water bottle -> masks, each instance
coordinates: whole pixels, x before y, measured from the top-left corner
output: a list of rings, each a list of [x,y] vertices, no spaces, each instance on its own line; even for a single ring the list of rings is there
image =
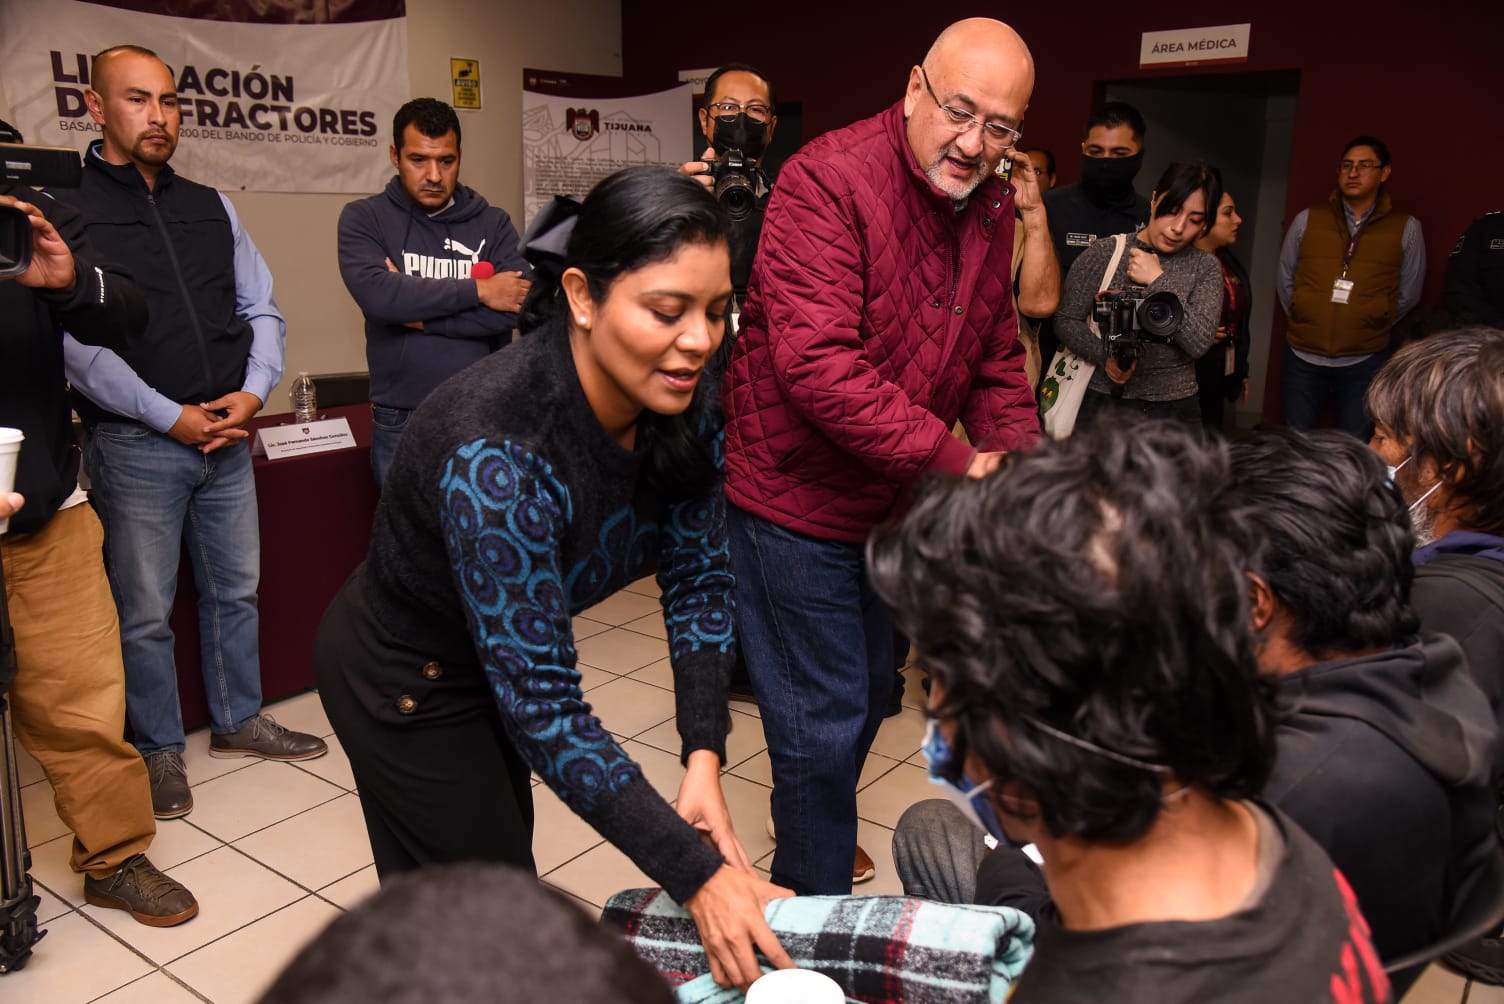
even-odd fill
[[[317,416],[316,390],[314,382],[306,371],[300,371],[298,377],[291,387],[290,396],[293,409],[294,420],[298,422],[312,422]]]

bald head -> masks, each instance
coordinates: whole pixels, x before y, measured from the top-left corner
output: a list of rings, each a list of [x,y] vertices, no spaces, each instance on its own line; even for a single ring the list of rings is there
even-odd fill
[[[1031,54],[1023,40],[1009,25],[995,19],[976,17],[955,22],[942,31],[926,54],[924,64],[931,68],[946,61],[971,59],[994,63],[999,62],[1016,63],[1027,70],[1027,86],[1032,89],[1034,67]]]
[[[1020,129],[1034,83],[1034,65],[1030,52],[1020,36],[1008,25],[990,18],[969,18],[950,25],[935,39],[922,64],[912,69],[903,102],[909,141],[920,166],[936,187],[956,200],[965,199],[995,168],[1004,154],[1017,140],[1017,134],[1008,131]]]
[[[175,151],[181,122],[173,76],[166,64],[150,50],[138,46],[126,45],[105,50],[93,58],[91,69],[91,87],[85,92],[85,100],[92,117],[102,128],[101,154],[108,163],[136,165],[150,186]]]

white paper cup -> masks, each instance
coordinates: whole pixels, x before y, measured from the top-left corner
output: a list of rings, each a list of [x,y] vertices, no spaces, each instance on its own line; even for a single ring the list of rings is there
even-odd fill
[[[24,436],[19,429],[0,427],[0,494],[5,494],[14,490],[15,479],[19,454]],[[0,519],[0,535],[8,530],[9,518]]]
[[[789,969],[770,972],[757,979],[749,988],[746,994],[746,1004],[845,1004],[846,998],[839,984],[823,974],[814,970]]]

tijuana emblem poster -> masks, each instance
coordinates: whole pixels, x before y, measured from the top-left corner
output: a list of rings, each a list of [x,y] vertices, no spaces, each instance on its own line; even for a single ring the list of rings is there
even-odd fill
[[[689,136],[684,127],[686,111],[692,107],[694,89],[690,84],[648,94],[624,93],[619,79],[525,69],[522,100],[525,227],[554,195],[585,196],[598,181],[624,167],[653,164],[675,167],[693,158]]]

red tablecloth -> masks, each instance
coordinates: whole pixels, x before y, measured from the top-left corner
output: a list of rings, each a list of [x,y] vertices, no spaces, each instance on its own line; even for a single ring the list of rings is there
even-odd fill
[[[333,595],[368,552],[371,523],[378,496],[370,465],[371,419],[369,404],[327,409],[321,418],[347,418],[358,447],[280,460],[254,459],[261,546],[260,615],[260,657],[264,704],[313,687],[312,648],[316,628]],[[200,643],[193,576],[185,556],[180,570],[179,587],[171,622],[175,635],[180,704],[185,729],[190,731],[209,723],[200,661]],[[251,429],[287,423],[292,417],[285,414],[258,418],[251,423]]]

